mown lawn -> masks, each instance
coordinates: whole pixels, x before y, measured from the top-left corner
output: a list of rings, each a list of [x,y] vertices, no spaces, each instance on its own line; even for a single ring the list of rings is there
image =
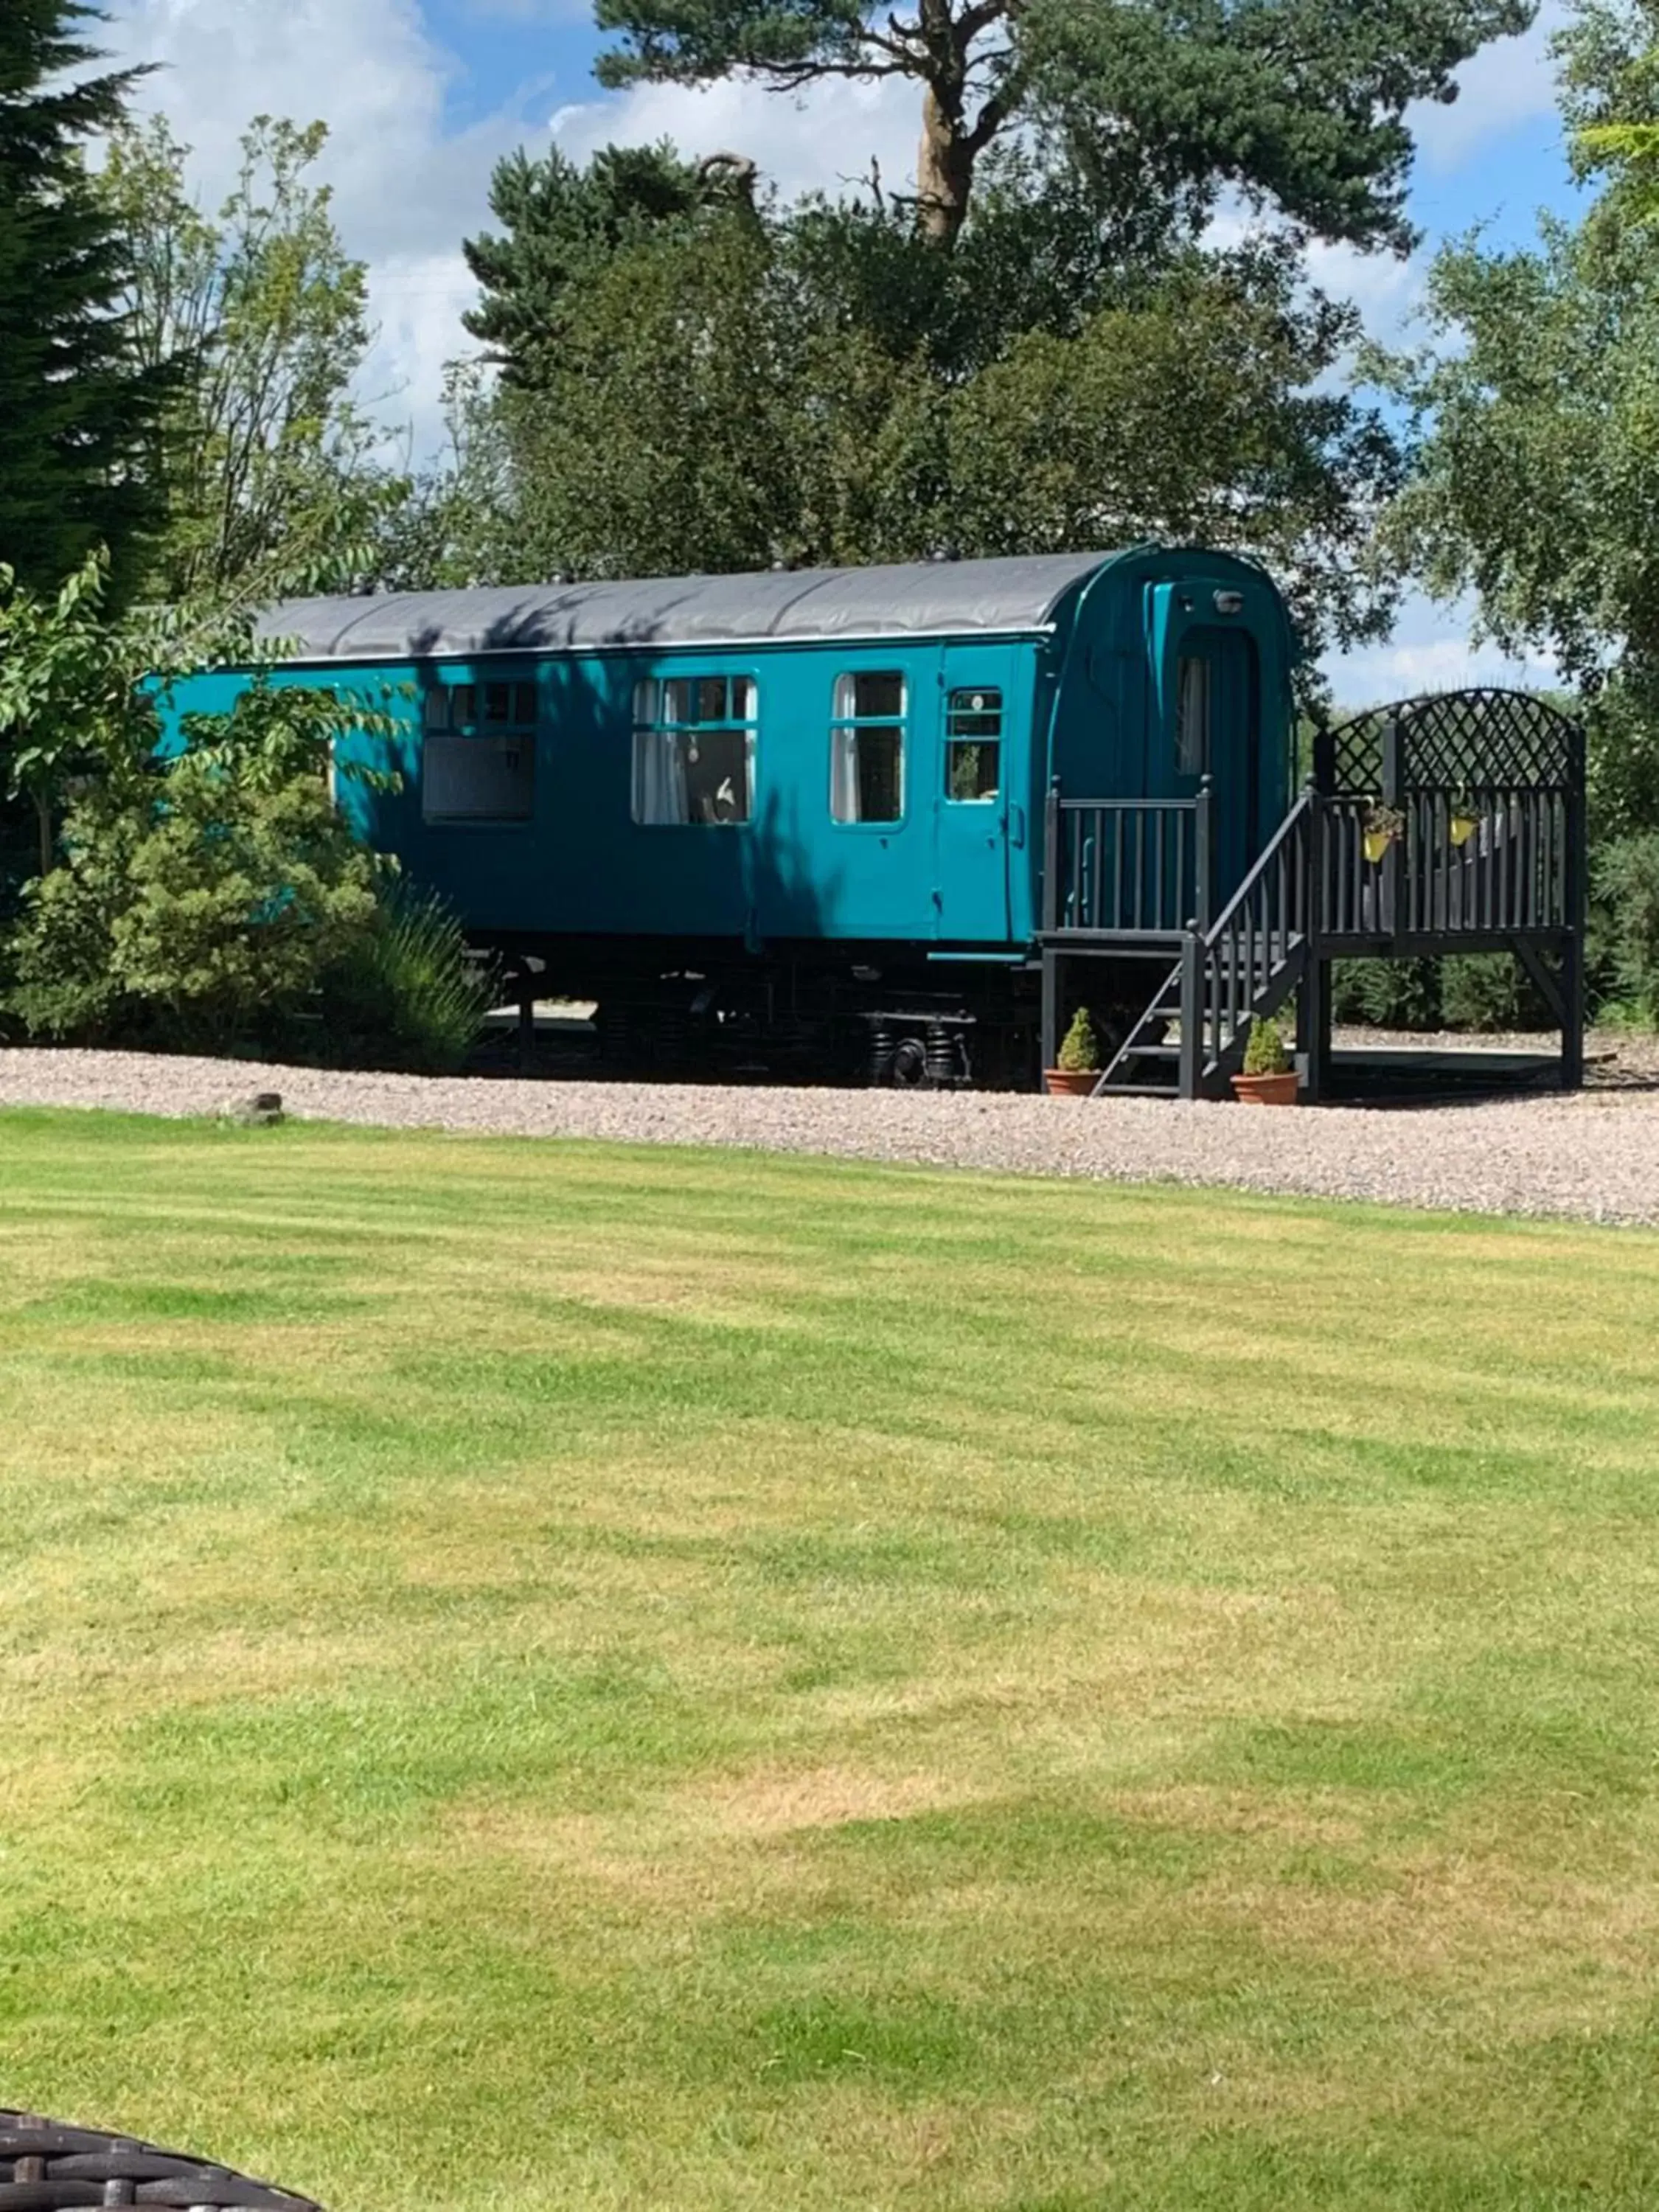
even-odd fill
[[[593,2208],[1652,2208],[1659,2193],[1659,1237],[1166,1191],[1127,1191],[748,1158],[11,1113],[0,1117],[0,2100],[179,2142],[318,2194],[337,2212]]]

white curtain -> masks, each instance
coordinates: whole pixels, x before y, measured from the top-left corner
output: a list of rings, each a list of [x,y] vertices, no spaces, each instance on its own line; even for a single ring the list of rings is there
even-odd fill
[[[861,818],[858,765],[858,732],[854,728],[843,726],[835,729],[832,738],[832,782],[831,802],[833,819],[842,823],[858,823]]]
[[[690,820],[686,773],[681,740],[674,732],[642,728],[635,732],[635,817],[640,823],[653,824],[683,824]]]

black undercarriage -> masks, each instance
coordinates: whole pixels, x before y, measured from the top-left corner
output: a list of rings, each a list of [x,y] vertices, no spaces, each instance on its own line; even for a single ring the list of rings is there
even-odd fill
[[[708,1080],[769,1079],[802,1083],[933,1089],[1031,1090],[1039,1085],[1041,963],[1024,952],[995,958],[908,943],[775,943],[757,952],[727,940],[499,938],[478,941],[499,967],[502,1000],[521,1006],[526,1046],[533,1035],[533,1006],[556,1000],[592,1005],[599,1061],[605,1071]]]

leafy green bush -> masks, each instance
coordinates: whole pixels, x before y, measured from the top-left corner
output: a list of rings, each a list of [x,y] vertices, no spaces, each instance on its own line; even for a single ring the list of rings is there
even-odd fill
[[[1555,1026],[1555,1018],[1517,960],[1507,953],[1449,955],[1441,965],[1443,1024],[1448,1030],[1495,1033],[1525,1031]]]
[[[1061,1072],[1084,1073],[1097,1072],[1100,1066],[1100,1051],[1089,1011],[1086,1007],[1079,1007],[1060,1048],[1057,1065]]]
[[[1269,1076],[1287,1073],[1291,1066],[1280,1030],[1276,1023],[1259,1017],[1253,1020],[1242,1070],[1246,1076]]]
[[[398,888],[384,897],[371,927],[355,938],[344,958],[321,980],[321,1034],[328,1056],[338,1062],[434,1073],[454,1073],[465,1066],[477,1042],[492,1002],[489,973],[470,960],[464,931],[451,909],[434,896]]]
[[[1396,962],[1360,959],[1337,963],[1333,975],[1333,1011],[1336,1022],[1407,1030],[1433,1030],[1442,1024],[1441,979],[1436,962],[1425,959]]]
[[[27,888],[12,948],[9,1005],[33,1036],[224,1052],[260,1041],[301,1008],[376,921],[381,863],[356,843],[334,810],[325,775],[315,768],[275,781],[234,772],[224,760],[206,752],[183,757],[150,780],[151,789],[125,796],[102,786],[71,804],[64,828],[64,861]]]
[[[1626,1015],[1644,1022],[1659,1021],[1659,833],[1650,832],[1613,841],[1601,848],[1593,862],[1593,890],[1601,912],[1599,918],[1608,981]]]
[[[440,1069],[459,1066],[474,1042],[489,999],[486,981],[470,970],[459,926],[439,907],[403,893],[390,864],[362,848],[337,810],[329,784],[330,740],[343,727],[374,730],[381,719],[332,693],[258,683],[225,714],[187,718],[185,752],[168,760],[115,761],[71,803],[63,827],[61,864],[26,887],[9,949],[6,1009],[36,1037],[222,1052],[254,1048],[328,1060]]]

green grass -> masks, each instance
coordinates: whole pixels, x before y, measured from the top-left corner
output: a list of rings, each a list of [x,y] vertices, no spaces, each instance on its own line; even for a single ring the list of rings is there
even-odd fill
[[[1159,1190],[1117,1190],[750,1158],[10,1113],[0,1118],[0,2099],[185,2143],[360,2212],[573,2208],[948,2208],[953,2211],[1643,2207],[1659,2202],[1659,1237]]]

